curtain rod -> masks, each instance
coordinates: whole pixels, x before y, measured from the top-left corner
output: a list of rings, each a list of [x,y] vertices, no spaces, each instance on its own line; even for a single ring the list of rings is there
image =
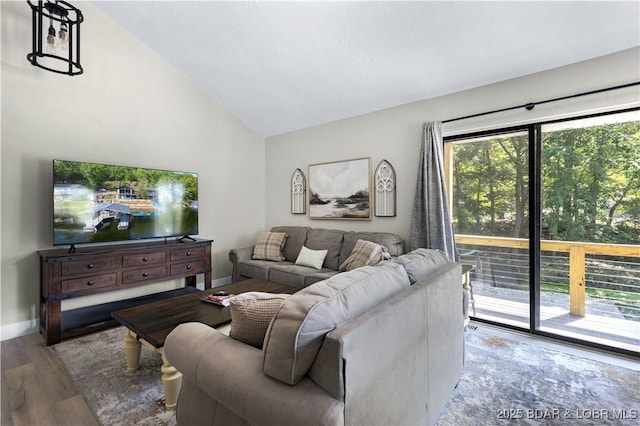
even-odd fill
[[[590,91],[562,97],[535,102],[533,102],[521,105],[505,108],[474,114],[455,118],[442,121],[443,124],[481,116],[523,108],[529,111],[534,109],[534,106],[549,103],[574,98],[590,95],[604,92],[626,88],[638,85],[640,85],[640,81],[607,88]]]

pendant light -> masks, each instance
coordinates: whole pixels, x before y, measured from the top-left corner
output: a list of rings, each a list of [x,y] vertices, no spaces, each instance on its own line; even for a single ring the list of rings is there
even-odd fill
[[[26,0],[32,10],[32,52],[27,55],[28,61],[33,65],[54,72],[72,76],[82,74],[83,69],[80,63],[80,25],[83,21],[83,16],[80,10],[65,1],[59,0],[34,2]]]

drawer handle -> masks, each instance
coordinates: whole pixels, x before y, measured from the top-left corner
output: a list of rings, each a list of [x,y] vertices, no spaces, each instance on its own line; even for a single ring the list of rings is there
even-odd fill
[[[149,261],[148,260],[148,258],[147,257],[143,257],[142,261],[143,260],[145,262]]]
[[[188,256],[191,256],[192,252],[191,254],[191,251],[189,251],[185,254]]]
[[[188,265],[185,267],[189,270],[192,269],[192,265]]]
[[[148,275],[147,271],[146,273],[145,271],[142,275],[143,277],[147,277]]]
[[[90,286],[94,284],[94,282],[93,281],[89,281],[85,284],[89,286]]]
[[[92,263],[91,263],[87,265],[87,266],[88,269],[92,269],[96,266]]]

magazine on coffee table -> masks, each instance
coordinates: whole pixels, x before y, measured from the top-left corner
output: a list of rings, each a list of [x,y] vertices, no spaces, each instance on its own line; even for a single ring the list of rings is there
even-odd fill
[[[222,306],[229,306],[230,302],[230,298],[236,295],[234,294],[220,294],[215,293],[205,296],[201,296],[200,299],[205,302],[216,304]]]

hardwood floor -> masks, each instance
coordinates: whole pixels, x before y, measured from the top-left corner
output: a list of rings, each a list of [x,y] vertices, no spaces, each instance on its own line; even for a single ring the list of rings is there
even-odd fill
[[[48,425],[63,426],[88,426],[100,425],[90,408],[52,352],[45,346],[43,337],[36,333],[0,342],[1,366],[1,412],[0,425],[5,426],[13,425],[20,426]]]

